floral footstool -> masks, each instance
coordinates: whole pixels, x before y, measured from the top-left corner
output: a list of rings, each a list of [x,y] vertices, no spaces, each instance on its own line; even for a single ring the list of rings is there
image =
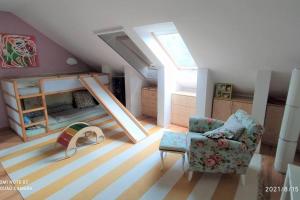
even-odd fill
[[[167,152],[173,153],[182,154],[182,166],[184,171],[185,155],[187,147],[186,142],[186,134],[184,133],[177,133],[169,131],[164,131],[163,137],[162,138],[160,142],[159,151],[160,149],[161,163],[161,169],[165,168],[164,167],[164,153],[167,154]]]

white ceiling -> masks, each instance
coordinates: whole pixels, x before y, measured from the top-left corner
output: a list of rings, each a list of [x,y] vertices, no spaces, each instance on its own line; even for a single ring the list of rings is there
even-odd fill
[[[127,64],[123,59],[95,35],[96,31],[122,26],[128,29],[138,26],[170,21],[174,23],[190,50],[198,66],[209,68],[214,71],[214,76],[217,82],[229,82],[245,92],[253,90],[257,69],[274,69],[271,90],[274,94],[284,94],[287,90],[290,73],[293,68],[300,66],[300,0],[294,0],[213,0],[209,1],[203,0],[106,0],[0,0],[0,10],[11,11],[77,56],[92,65],[97,66],[101,64],[110,66],[116,69],[120,69]]]

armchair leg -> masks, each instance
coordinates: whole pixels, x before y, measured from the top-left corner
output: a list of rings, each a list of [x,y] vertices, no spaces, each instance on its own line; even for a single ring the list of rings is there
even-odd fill
[[[164,168],[164,157],[163,153],[165,152],[161,151],[160,150],[161,164],[161,170],[165,169]]]
[[[188,174],[188,181],[190,182],[192,179],[193,173],[194,172],[190,170]]]
[[[244,186],[246,185],[246,178],[245,174],[241,174],[240,177],[240,179],[243,187]]]

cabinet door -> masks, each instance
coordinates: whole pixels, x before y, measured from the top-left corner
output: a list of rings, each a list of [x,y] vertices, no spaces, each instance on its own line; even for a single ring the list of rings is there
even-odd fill
[[[233,101],[232,104],[232,113],[234,113],[239,109],[241,109],[245,111],[249,114],[251,114],[252,110],[252,104],[247,102],[245,102]]]
[[[273,146],[277,146],[282,120],[284,112],[284,106],[270,105],[268,105],[266,111],[266,115],[264,127],[264,133],[262,137],[262,143],[264,144],[268,144]]]
[[[213,108],[212,118],[218,119],[221,120],[226,121],[231,114],[232,101],[224,100],[214,99]]]

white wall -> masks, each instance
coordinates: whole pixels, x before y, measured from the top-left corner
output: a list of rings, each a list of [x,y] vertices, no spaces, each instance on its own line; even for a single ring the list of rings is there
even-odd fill
[[[124,67],[125,81],[125,86],[126,102],[126,106],[129,111],[135,116],[137,117],[141,116],[141,93],[142,87],[146,86],[146,82],[144,78],[134,69],[130,66],[126,66]]]
[[[177,89],[180,91],[185,91],[192,92],[196,93],[197,83],[197,69],[193,70],[178,70],[176,74]]]
[[[152,35],[153,32],[169,31],[174,28],[175,28],[173,23],[159,23],[161,24],[156,24],[138,27],[135,28],[136,33],[142,40],[147,46],[155,57],[152,62],[158,66],[157,87],[158,98],[157,99],[157,123],[159,126],[166,127],[170,124],[171,120],[171,101],[172,93],[176,90],[177,84],[176,80],[178,75],[178,71],[169,57],[161,47],[156,41]]]
[[[214,88],[214,82],[212,78],[211,73],[209,69],[201,68],[199,69],[198,70],[197,82],[196,103],[196,113],[198,116],[205,117],[211,117],[212,107],[213,96]]]
[[[60,44],[71,52],[91,65],[97,66],[101,64],[110,66],[121,71],[125,63],[123,59],[98,38],[94,32],[99,30],[122,26],[131,30],[135,27],[151,24],[172,21],[176,26],[197,64],[202,64],[213,71],[216,82],[230,82],[234,84],[236,89],[245,92],[254,91],[254,84],[256,77],[256,71],[264,66],[270,66],[275,75],[271,85],[271,94],[287,93],[288,83],[292,69],[300,64],[300,42],[299,38],[300,32],[300,1],[294,0],[254,0],[248,1],[232,0],[226,1],[188,0],[184,1],[176,0],[140,0],[120,1],[114,0],[106,1],[84,0],[86,1],[63,0],[42,1],[38,0],[1,0],[0,8],[10,10]],[[70,11],[66,13],[66,8]]]
[[[254,95],[252,110],[252,116],[262,125],[264,125],[265,116],[268,98],[272,72],[269,70],[258,70],[257,72],[257,76],[255,84],[255,88]]]

